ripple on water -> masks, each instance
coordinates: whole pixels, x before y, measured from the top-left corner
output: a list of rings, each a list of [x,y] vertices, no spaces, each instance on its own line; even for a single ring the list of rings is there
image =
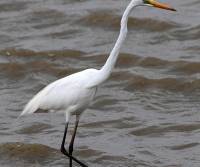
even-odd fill
[[[183,30],[177,30],[172,33],[172,34],[176,40],[184,41],[187,40],[196,40],[200,39],[200,25],[196,26],[191,28],[192,27],[190,27]]]
[[[38,123],[30,126],[27,126],[17,131],[16,133],[21,134],[28,134],[26,135],[34,134],[38,134],[43,133],[41,132],[48,129],[49,130],[51,129],[51,125],[43,123]]]
[[[47,9],[43,8],[44,9],[36,10],[35,10],[27,14],[26,19],[25,18],[24,22],[32,24],[32,27],[36,29],[46,29],[50,27],[57,26],[63,24],[64,24],[69,21],[69,17],[68,17],[63,13],[59,11],[51,9]],[[57,19],[58,18],[60,19]]]
[[[24,49],[9,48],[7,49],[0,50],[0,55],[3,56],[10,56],[10,57],[14,56],[27,58],[31,58],[31,57],[36,59],[37,58],[48,57],[52,57],[56,56],[60,57],[61,56],[66,57],[77,58],[81,58],[85,53],[81,51],[75,50],[65,50],[59,51],[55,50],[43,51],[36,51]]]
[[[200,70],[199,55],[200,51],[199,46],[200,33],[198,20],[199,16],[199,0],[172,1],[176,7],[180,9],[176,14],[164,11],[142,8],[138,8],[129,19],[129,27],[130,32],[123,48],[124,53],[120,55],[112,76],[98,91],[100,98],[95,101],[94,107],[88,109],[89,113],[85,112],[82,118],[75,146],[75,155],[90,166],[99,167],[195,167],[199,167],[199,95],[194,94],[200,92]],[[44,166],[59,167],[68,166],[68,159],[61,154],[59,150],[61,138],[63,134],[63,123],[64,118],[55,116],[56,121],[49,126],[47,120],[38,119],[38,124],[28,124],[35,121],[33,117],[29,117],[27,125],[23,124],[16,128],[18,131],[9,130],[9,123],[15,119],[28,99],[51,81],[77,71],[92,67],[102,67],[117,36],[120,25],[120,18],[126,4],[111,0],[104,3],[97,1],[63,0],[58,1],[52,0],[47,1],[35,0],[0,0],[0,19],[1,23],[0,46],[5,50],[0,50],[0,71],[1,91],[0,104],[1,108],[0,117],[1,127],[0,166],[15,167]],[[19,141],[19,139],[36,143],[44,143],[46,145],[18,143],[4,143],[8,141]],[[148,53],[149,58],[143,57]],[[182,60],[187,61],[175,61],[175,59]],[[20,49],[10,48],[6,47],[15,47]],[[169,48],[172,54],[165,48]],[[33,50],[22,50],[28,48]],[[106,11],[101,9],[110,9]],[[97,55],[93,54],[98,51]]]
[[[86,16],[77,21],[76,24],[78,23],[81,24],[88,26],[104,28],[104,29],[119,30],[120,20],[121,20],[121,16],[110,14],[114,12],[110,11],[96,11],[90,13]],[[140,30],[147,32],[161,32],[169,30],[174,28],[181,27],[177,23],[169,22],[158,20],[156,18],[156,20],[148,18],[136,18],[130,17],[129,20],[128,25],[129,29]]]
[[[103,129],[108,128],[113,128],[120,129],[133,128],[138,126],[142,124],[140,124],[134,121],[134,118],[129,117],[127,118],[123,118],[114,120],[102,121],[87,123],[86,123],[83,125],[81,126],[84,127],[92,129],[97,128],[102,128],[100,129],[105,128]]]
[[[148,78],[138,75],[132,75],[132,78],[128,81],[128,85],[126,86],[125,90],[130,91],[137,90],[154,89],[160,89],[168,91],[176,92],[180,92],[184,93],[189,92],[194,92],[198,90],[200,90],[200,79],[195,79],[187,81],[183,81],[183,79],[171,78],[152,79]]]
[[[14,2],[9,2],[1,4],[0,5],[0,12],[9,12],[7,13],[11,12],[15,12],[14,11],[18,12],[22,10],[25,10],[28,4],[28,1],[27,3],[23,1],[24,2],[17,1],[19,2],[16,2],[12,3]]]
[[[159,125],[161,126],[150,126],[142,128],[138,128],[130,132],[130,134],[137,136],[151,136],[155,137],[156,136],[160,136],[164,134],[166,134],[170,132],[174,132],[178,133],[176,132],[186,133],[194,131],[200,129],[200,124],[183,124],[181,125],[177,125],[163,126]]]
[[[199,143],[186,143],[188,144],[183,144],[179,145],[169,146],[168,148],[172,150],[182,150],[189,149],[195,147],[199,145]]]
[[[101,155],[105,153],[97,150],[94,150],[88,147],[84,146],[83,146],[81,147],[80,148],[77,153],[83,158],[97,159],[95,158],[98,158],[96,157],[103,156]]]
[[[60,64],[64,59],[67,63],[67,60],[72,59],[80,59],[84,53],[79,51],[69,50],[61,51],[51,51],[37,52],[29,50],[5,49],[7,50],[2,50],[0,51],[0,55],[2,55],[2,59],[4,59],[0,65],[0,70],[4,71],[4,74],[8,75],[7,76],[7,77],[16,78],[25,77],[26,75],[30,75],[30,73],[44,73],[54,75],[61,77],[65,75],[68,75],[77,71],[77,69],[69,68],[66,64],[64,68],[58,67],[57,63],[58,64]]]

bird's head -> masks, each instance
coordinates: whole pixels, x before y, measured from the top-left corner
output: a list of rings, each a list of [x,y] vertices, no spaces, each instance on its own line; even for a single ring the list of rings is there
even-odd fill
[[[172,8],[170,5],[156,1],[157,0],[131,0],[134,2],[139,6],[147,6],[154,7],[167,10],[176,11],[176,9]]]

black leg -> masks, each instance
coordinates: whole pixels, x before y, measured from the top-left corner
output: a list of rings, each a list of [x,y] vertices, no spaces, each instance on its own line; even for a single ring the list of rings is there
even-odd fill
[[[68,156],[68,154],[64,146],[65,144],[66,136],[68,128],[68,123],[69,125],[68,121],[65,126],[65,129],[62,142],[61,147],[61,151],[64,155]]]
[[[79,115],[76,115],[76,119],[75,126],[72,136],[69,146],[69,155],[72,156],[73,151],[73,147],[76,134],[79,121]],[[72,167],[72,158],[70,158],[69,161],[70,167]]]
[[[77,116],[76,121],[76,123],[72,137],[69,148],[70,152],[69,150],[70,153],[67,152],[64,146],[65,146],[65,142],[68,128],[68,122],[66,123],[65,128],[65,129],[62,142],[61,147],[61,152],[68,157],[69,157],[70,161],[70,167],[72,167],[72,160],[73,160],[79,164],[83,167],[89,167],[74,157],[72,156],[73,148],[74,141],[78,125],[79,121],[79,116]]]

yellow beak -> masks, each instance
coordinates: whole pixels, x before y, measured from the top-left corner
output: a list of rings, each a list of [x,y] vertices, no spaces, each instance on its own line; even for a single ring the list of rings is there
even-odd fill
[[[162,3],[158,2],[155,0],[147,0],[151,6],[152,5],[154,7],[155,7],[168,10],[175,11],[177,10],[171,7],[167,4]]]

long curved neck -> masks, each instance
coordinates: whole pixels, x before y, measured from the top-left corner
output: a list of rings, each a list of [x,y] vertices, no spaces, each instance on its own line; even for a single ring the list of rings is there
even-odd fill
[[[97,86],[105,81],[110,75],[116,63],[119,53],[121,47],[126,37],[128,31],[127,26],[128,21],[128,17],[132,9],[137,5],[135,1],[131,1],[127,7],[123,15],[121,20],[121,24],[120,33],[118,38],[106,62],[103,67],[99,70],[95,74],[88,83],[87,87],[92,87]]]
[[[101,76],[103,77],[102,79],[103,81],[107,79],[110,75],[116,63],[119,53],[121,47],[126,37],[128,31],[127,26],[128,21],[128,17],[130,13],[134,6],[137,6],[131,2],[127,7],[123,15],[121,20],[121,24],[120,33],[116,42],[113,49],[112,50],[105,64],[100,70]]]

